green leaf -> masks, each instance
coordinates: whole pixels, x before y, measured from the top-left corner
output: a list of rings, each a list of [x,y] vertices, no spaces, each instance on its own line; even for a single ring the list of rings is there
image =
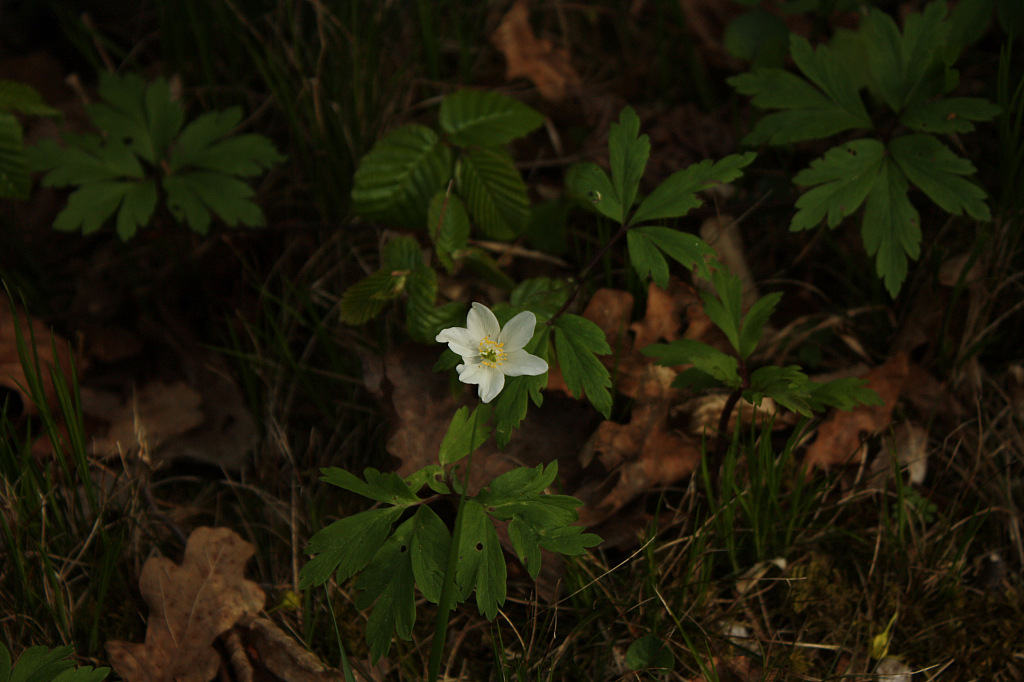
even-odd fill
[[[126,196],[133,191],[138,183],[130,181],[101,181],[84,185],[69,195],[67,205],[58,215],[54,221],[53,228],[62,231],[71,231],[81,228],[84,234],[90,234],[99,230],[121,205]]]
[[[621,214],[612,218],[621,224],[625,224],[629,212],[633,205],[650,152],[650,138],[645,134],[638,137],[640,122],[634,110],[628,106],[622,110],[619,121],[611,124],[609,134],[609,159],[611,174],[611,183],[621,210]]]
[[[27,84],[8,80],[0,80],[0,112],[8,112],[15,111],[23,114],[37,116],[60,116],[60,112],[46,105],[39,92]]]
[[[384,243],[381,254],[381,270],[385,270],[393,274],[405,274],[423,266],[423,253],[418,241],[410,236],[397,236]]]
[[[380,270],[372,274],[346,289],[339,302],[339,315],[342,321],[348,324],[357,325],[363,324],[378,315],[389,302],[400,295],[404,289],[406,276],[392,276],[390,271]]]
[[[722,37],[723,45],[735,57],[750,61],[755,66],[780,66],[784,63],[788,50],[789,29],[784,20],[779,16],[759,7],[754,7],[728,23]]]
[[[399,526],[391,537],[386,540],[360,575],[356,583],[356,589],[360,591],[355,600],[356,609],[365,609],[373,605],[373,609],[366,627],[366,638],[369,645],[371,664],[375,663],[389,651],[394,633],[406,640],[410,639],[415,616],[414,576],[410,552],[413,533],[416,525],[414,519],[410,518]]]
[[[144,106],[148,135],[154,159],[160,160],[166,158],[169,145],[181,130],[184,119],[184,110],[180,102],[173,100],[169,86],[166,80],[161,77],[150,83],[146,89],[144,100]]]
[[[863,379],[848,377],[821,383],[809,381],[807,388],[810,403],[815,410],[822,410],[826,407],[833,407],[843,410],[850,410],[859,405],[880,406],[884,404],[877,392],[869,388]]]
[[[438,482],[438,477],[443,476],[444,470],[442,466],[438,464],[434,464],[425,466],[411,474],[403,480],[413,494],[418,494],[424,485],[428,485],[433,490]],[[447,491],[447,487],[442,483],[441,484]]]
[[[261,209],[249,199],[253,196],[253,190],[241,180],[211,171],[193,171],[167,177],[162,180],[167,196],[167,206],[176,219],[188,223],[192,230],[205,235],[209,227],[211,210],[228,226],[234,227],[240,224],[250,227],[262,226],[265,222]]]
[[[698,370],[733,388],[740,387],[741,381],[738,372],[738,362],[736,358],[699,341],[688,339],[677,339],[668,344],[654,344],[640,350],[644,355],[657,358],[659,365],[671,366],[691,364]]]
[[[147,180],[131,184],[130,188],[125,194],[116,221],[116,231],[122,240],[126,241],[134,235],[138,228],[146,226],[155,209],[157,200],[157,189],[154,180]]]
[[[490,418],[492,411],[490,404],[479,404],[470,415],[468,407],[462,406],[454,415],[440,447],[439,460],[442,465],[448,465],[459,461],[481,446],[491,436],[491,428],[485,424]]]
[[[33,646],[25,650],[20,656],[10,672],[9,682],[49,682],[53,680],[64,671],[74,668],[75,664],[73,660],[67,660],[74,652],[73,647],[68,646],[55,648],[51,650],[44,646]],[[8,667],[4,666],[4,676],[8,674]],[[7,657],[9,663],[9,653]]]
[[[509,303],[519,311],[530,310],[536,314],[538,323],[544,323],[561,308],[569,294],[570,290],[568,282],[562,278],[537,277],[523,280],[511,293]],[[534,338],[547,338],[539,329]],[[537,354],[534,350],[529,350],[529,343],[527,348],[530,353]]]
[[[172,155],[171,165],[173,172],[192,166],[223,173],[227,175],[248,176],[255,176],[286,158],[279,154],[269,138],[258,134],[245,134],[230,137],[196,150],[188,155]]]
[[[910,104],[900,117],[900,122],[910,128],[927,133],[939,134],[972,132],[974,128],[972,121],[990,120],[1001,112],[1002,108],[982,98],[969,98],[965,97],[923,101]]]
[[[604,216],[620,223],[624,212],[622,205],[610,180],[605,172],[595,164],[590,162],[574,164],[569,170],[566,179],[566,185],[569,189],[579,200],[587,203]]]
[[[439,260],[448,272],[452,273],[454,269],[452,254],[466,248],[470,230],[470,222],[463,203],[459,197],[442,190],[437,192],[431,200],[428,208],[427,225],[429,234]]]
[[[797,67],[824,93],[827,98],[852,120],[857,122],[857,127],[868,128],[872,127],[871,119],[865,107],[847,66],[833,54],[829,46],[822,44],[813,49],[808,41],[797,33],[791,33],[790,38],[790,46],[791,54]]]
[[[42,140],[36,147],[26,147],[26,160],[31,171],[50,171],[41,181],[44,186],[58,187],[125,178],[141,179],[144,174],[138,159],[128,146],[115,140],[103,144],[98,136],[84,135],[68,139],[69,147],[62,149],[51,139]],[[77,146],[69,146],[76,141]]]
[[[941,2],[931,2],[922,13],[912,13],[906,17],[902,36],[891,17],[877,8],[872,8],[861,22],[861,33],[866,39],[868,63],[875,83],[882,98],[893,111],[901,112],[904,107],[916,99],[922,100],[935,93],[921,91],[923,81],[933,67],[936,52],[944,43],[949,26],[943,19],[946,13],[945,4]]]
[[[365,567],[381,547],[391,531],[392,524],[402,515],[403,507],[388,507],[363,512],[337,520],[313,535],[304,550],[307,554],[317,555],[301,568],[299,587],[303,590],[325,583],[334,573],[339,583],[343,583]]]
[[[764,326],[782,297],[782,293],[776,292],[762,297],[753,304],[744,316],[742,328],[740,335],[738,351],[741,357],[745,360],[755,351],[761,339]]]
[[[717,298],[705,292],[700,293],[704,304],[705,313],[723,332],[738,353],[741,347],[740,340],[743,284],[739,277],[721,267],[712,272],[711,279]]]
[[[430,266],[422,265],[413,270],[406,278],[406,289],[409,295],[406,307],[406,329],[413,340],[422,343],[432,343],[442,329],[452,326],[453,316],[457,322],[459,311],[463,310],[463,304],[452,302],[441,308],[434,307],[438,291],[437,274]]]
[[[548,372],[541,375],[533,376],[507,377],[505,385],[495,402],[495,439],[499,448],[504,449],[510,440],[514,429],[518,427],[526,416],[530,399],[538,408],[543,402],[542,390],[546,388],[548,379]],[[547,360],[550,335],[545,327],[539,325],[534,337],[524,348],[527,352]]]
[[[886,152],[884,147],[879,141],[872,139],[860,139],[832,148],[793,178],[793,183],[804,186],[819,185],[804,193],[796,202],[797,212],[792,219],[790,230],[795,231],[816,228],[826,216],[829,227],[835,227],[847,216],[853,213],[863,202],[874,185]]]
[[[400,225],[421,229],[425,221],[430,198],[446,184],[451,175],[452,155],[450,150],[433,131],[423,125],[411,124],[397,129],[383,136],[362,159],[353,179],[352,201],[354,211],[365,218],[393,222]]]
[[[500,148],[480,148],[469,151],[457,164],[456,174],[461,196],[465,199],[468,208],[482,231],[492,239],[511,240],[517,237],[525,228],[529,219],[529,200],[526,185],[508,152]]]
[[[514,550],[519,557],[531,578],[536,581],[542,564],[542,558],[538,535],[533,526],[517,518],[513,518],[508,524],[508,535]]]
[[[713,376],[695,367],[691,367],[677,374],[671,385],[673,388],[688,389],[694,392],[701,392],[712,389],[725,388],[730,388],[725,383],[717,379]],[[739,386],[734,386],[731,388],[736,388]]]
[[[412,491],[407,483],[394,472],[388,472],[382,473],[374,468],[365,468],[363,480],[346,470],[334,467],[326,467],[321,469],[322,475],[321,480],[376,501],[398,507],[408,506],[417,504],[421,501]]]
[[[108,139],[126,145],[136,154],[152,164],[156,163],[157,157],[145,109],[146,91],[146,84],[137,74],[129,74],[121,75],[107,71],[99,73],[99,84],[97,89],[102,101],[86,105],[86,110],[96,127],[105,132]]]
[[[716,185],[734,180],[742,175],[741,169],[751,163],[756,157],[755,153],[750,152],[743,154],[732,154],[714,163],[709,159],[694,164],[673,174],[652,191],[641,203],[631,220],[632,225],[668,218],[682,217],[692,209],[700,206],[704,202],[695,194]]]
[[[493,479],[486,489],[476,499],[485,506],[493,506],[510,501],[522,501],[522,498],[539,495],[557,479],[558,468],[557,461],[553,461],[546,466],[542,463],[534,467],[517,467]]]
[[[645,635],[632,643],[627,650],[625,658],[627,664],[632,670],[637,671],[650,668],[668,670],[673,669],[675,660],[674,656],[666,643],[654,635]]]
[[[667,267],[663,269],[658,267],[650,252],[650,244],[655,246],[678,262],[689,271],[696,269],[703,277],[710,278],[710,272],[707,261],[716,259],[716,252],[699,237],[667,227],[657,226],[642,226],[633,228],[627,234],[627,243],[630,248],[630,258],[642,278],[646,276],[646,272],[641,273],[641,266],[650,265],[652,270],[656,275],[655,280],[661,288],[667,288]],[[633,255],[634,243],[638,249],[636,259]]]
[[[967,214],[977,220],[991,220],[991,215],[985,200],[985,191],[961,176],[974,174],[975,169],[971,162],[956,155],[932,135],[914,134],[896,138],[890,142],[888,148],[892,159],[898,164],[908,180],[917,186],[942,209],[955,215]]]
[[[449,134],[450,142],[462,146],[493,146],[506,144],[540,127],[543,123],[543,116],[531,107],[519,101],[496,92],[467,89],[461,89],[442,98],[439,114],[439,126]]]
[[[25,153],[22,137],[22,129],[16,118],[8,113],[0,112],[0,197],[20,199],[28,199],[32,183],[26,166]],[[0,86],[5,82],[0,81]]]
[[[169,156],[169,170],[173,174],[186,167],[197,165],[196,160],[206,156],[211,144],[229,134],[242,120],[242,108],[236,106],[220,111],[211,111],[200,116],[186,126],[175,142]]]
[[[409,550],[414,578],[419,589],[430,602],[437,604],[439,601],[451,539],[448,529],[435,512],[425,505],[421,505],[413,517],[413,528]]]
[[[669,280],[669,271],[668,264],[661,251],[656,245],[654,239],[644,233],[642,228],[634,228],[627,232],[627,245],[630,260],[640,280],[645,282],[649,275],[660,288],[667,289]]]
[[[568,314],[554,319],[553,324],[555,328],[555,348],[558,362],[567,386],[573,395],[578,398],[585,392],[592,405],[608,419],[612,405],[612,398],[609,390],[611,383],[609,372],[600,362],[595,354],[607,355],[611,353],[611,349],[601,329],[591,321],[579,316]]]
[[[770,397],[780,405],[796,413],[809,417],[812,409],[808,401],[809,395],[808,389],[810,381],[797,365],[784,367],[768,366],[757,369],[750,376],[750,389],[743,392],[743,398],[759,406],[765,396]]]
[[[915,259],[919,256],[921,235],[918,213],[907,197],[908,180],[893,160],[887,157],[883,160],[874,184],[867,198],[862,225],[862,236],[867,254],[876,256],[876,268],[892,297],[897,295],[907,274],[907,257]]]
[[[473,499],[466,499],[463,508],[462,528],[458,551],[458,564],[456,572],[456,584],[465,600],[474,589],[479,612],[492,621],[506,598],[506,565],[500,542],[494,527],[482,505]]]

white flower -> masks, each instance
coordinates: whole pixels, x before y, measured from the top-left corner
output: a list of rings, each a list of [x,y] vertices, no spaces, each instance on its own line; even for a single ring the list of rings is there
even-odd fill
[[[537,317],[529,311],[516,315],[502,329],[493,313],[484,305],[474,302],[468,314],[466,328],[454,327],[443,330],[436,337],[436,341],[448,343],[450,349],[462,357],[463,363],[456,368],[463,383],[479,385],[479,396],[483,403],[489,403],[504,388],[505,376],[539,375],[549,370],[546,361],[522,349],[533,337]]]

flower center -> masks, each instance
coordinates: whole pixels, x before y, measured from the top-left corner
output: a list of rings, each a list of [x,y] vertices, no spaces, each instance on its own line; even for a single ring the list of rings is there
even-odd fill
[[[506,353],[503,349],[504,344],[493,342],[488,335],[479,342],[479,352],[482,359],[482,364],[489,367],[498,367],[502,365],[506,357]]]

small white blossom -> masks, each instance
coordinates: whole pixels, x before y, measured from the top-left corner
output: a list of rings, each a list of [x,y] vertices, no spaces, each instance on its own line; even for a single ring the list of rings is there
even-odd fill
[[[488,403],[501,392],[505,382],[505,376],[539,375],[549,370],[546,361],[522,349],[533,337],[537,318],[531,311],[523,312],[510,319],[502,330],[492,311],[482,304],[474,302],[467,316],[467,328],[454,327],[443,330],[436,337],[436,341],[447,343],[451,350],[462,357],[464,363],[457,366],[460,382],[477,385],[481,402]]]

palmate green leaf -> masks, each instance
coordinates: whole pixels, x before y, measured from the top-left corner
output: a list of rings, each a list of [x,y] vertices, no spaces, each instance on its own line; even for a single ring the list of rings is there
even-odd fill
[[[658,365],[671,366],[691,364],[699,371],[734,389],[740,386],[741,380],[738,374],[738,362],[736,358],[699,341],[688,339],[677,339],[668,344],[654,344],[640,350],[643,354],[658,359]]]
[[[348,471],[335,467],[326,467],[321,469],[322,475],[320,480],[342,488],[376,501],[398,507],[417,505],[420,501],[405,481],[394,472],[381,472],[374,468],[365,468],[363,480]]]
[[[506,598],[506,566],[502,548],[495,529],[482,505],[474,499],[466,499],[463,508],[462,528],[458,551],[458,562],[455,581],[463,600],[467,599],[471,592],[475,590],[479,612],[492,621]]]
[[[35,146],[26,148],[26,162],[31,172],[49,171],[42,180],[43,186],[58,187],[125,178],[140,179],[145,175],[138,159],[128,146],[116,141],[107,141],[105,145],[99,136],[92,135],[66,136],[67,148],[58,147],[53,139],[45,139]]]
[[[630,222],[636,224],[669,218],[681,217],[704,202],[696,194],[716,185],[734,180],[742,175],[741,169],[751,163],[756,157],[755,153],[749,152],[744,154],[732,154],[714,163],[710,159],[699,162],[673,174],[652,191],[640,204]]]
[[[983,98],[962,97],[931,100],[911,103],[900,116],[900,122],[910,128],[926,133],[939,134],[972,132],[975,128],[973,122],[990,120],[1000,113],[1001,107]]]
[[[517,518],[513,518],[508,525],[508,535],[514,550],[523,564],[531,578],[536,581],[542,565],[542,558],[538,535],[533,526]]]
[[[207,154],[211,144],[229,134],[242,121],[242,108],[235,106],[224,110],[207,112],[194,120],[181,132],[170,151],[168,162],[171,173],[175,173],[186,167],[197,165],[195,161]]]
[[[491,436],[491,428],[486,424],[492,413],[492,405],[480,403],[470,415],[468,407],[464,406],[457,410],[451,421],[440,447],[439,460],[442,465],[448,465],[459,461],[481,446]]]
[[[700,238],[690,234],[662,226],[641,226],[630,229],[627,233],[627,241],[631,262],[642,280],[650,272],[655,282],[663,288],[668,288],[668,268],[663,257],[658,252],[663,252],[681,264],[688,270],[696,270],[704,277],[709,279],[711,275],[708,266],[708,260],[717,258],[715,251]]]
[[[860,139],[832,148],[793,178],[795,184],[803,186],[816,186],[804,193],[796,202],[797,211],[792,220],[789,230],[796,231],[815,228],[826,218],[829,227],[834,227],[859,208],[874,185],[886,152],[881,142],[873,139]]]
[[[545,489],[553,483],[557,477],[558,468],[557,461],[553,461],[547,465],[540,464],[535,467],[517,467],[495,478],[475,499],[486,507],[494,507],[510,501],[520,502],[524,498],[534,497],[543,493]]]
[[[738,351],[741,358],[746,359],[750,357],[756,349],[762,337],[764,326],[782,297],[782,292],[775,292],[762,297],[753,304],[744,316]]]
[[[449,492],[448,487],[437,478],[444,476],[444,469],[439,463],[425,466],[411,474],[403,480],[413,494],[417,494],[425,485],[436,491],[445,494]]]
[[[742,327],[742,302],[743,284],[739,277],[729,272],[723,267],[719,267],[712,272],[711,279],[716,296],[703,291],[701,294],[706,314],[724,333],[735,350],[740,352],[741,344],[740,340]]]
[[[117,221],[119,234],[133,234],[138,224],[136,220],[141,218],[144,223],[151,214],[156,194],[152,181],[101,181],[84,185],[69,195],[67,205],[58,215],[54,221],[53,228],[62,231],[71,231],[81,228],[84,234],[90,234],[99,230],[114,213],[120,210]]]
[[[339,316],[342,321],[352,325],[358,325],[363,324],[378,315],[390,301],[398,297],[404,289],[406,276],[393,276],[388,270],[379,270],[346,289],[339,302]]]
[[[619,222],[624,212],[621,203],[611,182],[606,173],[594,163],[588,162],[575,164],[569,169],[566,179],[566,185],[575,196],[581,201],[585,201],[601,214],[614,221]]]
[[[467,207],[481,229],[489,238],[501,240],[512,240],[526,228],[530,211],[527,187],[508,152],[501,148],[480,148],[469,151],[457,164],[456,176],[461,196],[465,199]]]
[[[759,406],[765,396],[770,397],[780,405],[798,414],[809,417],[812,411],[809,401],[809,387],[810,381],[797,365],[784,367],[768,366],[757,369],[750,376],[750,388],[742,393],[745,399]]]
[[[509,302],[517,313],[525,310],[529,310],[535,313],[538,323],[545,322],[560,309],[571,291],[568,282],[563,278],[535,277],[523,281],[511,292]],[[535,334],[534,340],[547,338],[547,334],[539,333]],[[529,353],[538,354],[538,353],[528,348]],[[544,343],[545,350],[548,345]]]
[[[555,319],[553,323],[555,330],[555,349],[558,362],[564,379],[573,396],[579,398],[584,391],[591,404],[608,419],[612,405],[612,398],[609,390],[611,383],[609,372],[600,362],[595,354],[607,355],[611,353],[611,349],[601,329],[593,322],[577,315],[567,314]]]
[[[165,156],[168,144],[179,132],[184,119],[184,111],[181,103],[172,100],[170,89],[166,80],[160,77],[148,85],[137,75],[101,72],[98,91],[103,101],[87,105],[87,112],[95,125],[107,134],[108,139],[115,139],[129,145],[133,152],[153,165]]]
[[[620,114],[620,120],[611,124],[609,134],[609,159],[611,175],[611,184],[621,210],[621,214],[612,218],[621,224],[625,224],[637,194],[639,183],[645,169],[650,151],[650,140],[646,134],[638,136],[640,124],[639,118],[631,107],[626,106]]]
[[[354,211],[365,218],[387,221],[422,230],[431,196],[446,185],[451,175],[452,153],[433,131],[423,125],[411,124],[392,131],[377,141],[360,163],[353,179],[352,201]]]
[[[457,196],[443,190],[436,193],[429,203],[427,218],[427,228],[438,259],[449,273],[454,271],[453,253],[465,249],[470,232],[470,222],[462,200]]]
[[[935,65],[936,52],[944,45],[949,28],[948,23],[943,21],[946,14],[946,4],[940,0],[927,4],[923,13],[912,13],[906,17],[902,35],[891,16],[873,7],[861,23],[861,33],[866,41],[868,62],[874,82],[882,98],[893,111],[899,112],[915,99],[922,100],[935,93],[921,90],[926,78]]]
[[[248,176],[258,175],[275,164],[282,161],[286,158],[278,152],[269,138],[258,134],[245,134],[230,137],[208,145],[189,154],[171,154],[172,173],[188,167],[196,167],[219,172],[227,175]]]
[[[449,136],[450,142],[462,146],[492,146],[503,145],[540,127],[543,123],[543,116],[531,107],[519,101],[496,92],[467,89],[462,89],[445,96],[441,102],[438,124]]]
[[[15,117],[8,113],[0,112],[0,197],[20,199],[28,199],[31,187],[31,182],[26,165],[21,126]]]
[[[366,609],[373,606],[366,628],[366,638],[370,652],[371,664],[375,664],[381,657],[388,654],[394,634],[409,641],[415,618],[415,579],[411,557],[412,538],[417,524],[413,517],[402,523],[380,547],[358,578],[355,587],[359,592],[355,600],[356,609]]]
[[[876,391],[867,387],[867,383],[863,379],[848,377],[821,383],[812,381],[808,382],[809,403],[814,410],[820,411],[828,407],[832,407],[842,410],[850,410],[859,405],[872,406],[880,406],[884,403]]]
[[[888,147],[891,157],[899,166],[908,180],[917,186],[942,209],[955,215],[967,214],[977,220],[991,220],[991,214],[985,201],[986,193],[980,187],[961,177],[975,173],[974,165],[966,159],[957,156],[932,135],[914,134],[899,137],[891,141]]]
[[[648,634],[634,641],[627,650],[625,658],[627,665],[634,671],[652,668],[654,669],[671,670],[674,666],[675,659],[668,645],[655,635]]]
[[[906,177],[891,157],[886,157],[881,164],[874,184],[867,197],[862,225],[862,237],[867,253],[875,256],[877,273],[883,280],[890,295],[896,297],[907,274],[907,258],[917,259],[920,251],[921,233],[918,213],[907,197],[908,185]]]
[[[439,602],[446,564],[451,541],[451,536],[447,527],[434,511],[425,505],[421,505],[413,517],[413,530],[409,549],[414,578],[419,589],[428,600],[435,604]]]
[[[211,219],[211,211],[229,226],[234,227],[240,224],[250,227],[262,226],[265,222],[261,209],[249,199],[255,194],[249,185],[233,177],[210,171],[191,171],[164,177],[163,186],[167,194],[167,205],[173,216],[180,221],[188,223],[191,229],[203,235],[207,234]]]
[[[313,535],[304,550],[306,554],[315,555],[300,571],[299,586],[302,590],[323,584],[335,573],[338,583],[346,581],[364,568],[381,547],[390,533],[392,526],[401,516],[403,509],[398,506],[365,511],[337,520]]]
[[[858,123],[856,127],[870,128],[872,123],[856,85],[850,75],[849,67],[834,55],[828,45],[822,44],[813,49],[808,41],[797,33],[791,33],[790,38],[790,51],[796,65],[813,84],[820,88],[827,98]]]

